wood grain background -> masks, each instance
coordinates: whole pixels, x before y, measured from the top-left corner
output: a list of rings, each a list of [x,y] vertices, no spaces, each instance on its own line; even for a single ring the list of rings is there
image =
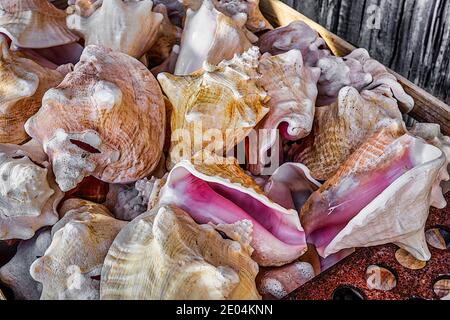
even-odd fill
[[[450,0],[304,0],[281,0],[284,2],[348,41],[356,46],[368,49],[372,56],[437,97],[450,104]]]

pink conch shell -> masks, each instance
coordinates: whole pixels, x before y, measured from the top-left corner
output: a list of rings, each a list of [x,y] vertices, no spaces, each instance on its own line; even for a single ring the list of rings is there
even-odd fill
[[[12,41],[12,45],[16,47],[29,48],[46,48],[59,46],[75,42],[79,39],[67,27],[65,22],[66,16],[65,12],[56,8],[46,0],[0,0],[0,33],[6,34]]]
[[[413,135],[425,139],[429,143],[442,150],[446,156],[448,162],[450,162],[450,137],[445,136],[441,133],[441,129],[438,124],[420,123],[415,123],[413,127],[408,130]],[[442,185],[444,195],[450,191],[450,181],[443,181]],[[450,171],[450,164],[447,167],[449,173]]]
[[[59,203],[63,197],[63,193],[59,189],[56,184],[48,162],[42,158],[42,151],[34,152],[35,146],[21,146],[2,144],[0,146],[0,174],[3,178],[0,182],[0,240],[19,239],[28,239],[32,238],[37,230],[45,226],[50,226],[54,224],[58,221],[58,214],[56,210]]]
[[[172,24],[168,16],[167,9],[163,4],[158,4],[160,5],[155,6],[153,11],[159,13],[163,15],[163,19],[158,32],[156,41],[149,52],[146,53],[147,58],[153,67],[162,63],[170,57],[174,46],[180,44],[182,29]],[[175,62],[176,65],[176,59]]]
[[[211,0],[204,0],[202,5],[198,11],[187,10],[187,17],[181,40],[181,48],[175,70],[175,75],[187,75],[202,68],[204,62],[214,65],[218,65],[221,61],[232,59],[235,54],[242,53],[250,48],[252,45],[242,27],[231,18],[216,10]]]
[[[320,255],[325,257],[348,248],[374,246],[389,243],[394,243],[408,251],[416,258],[425,261],[430,259],[430,253],[427,247],[424,230],[430,207],[444,208],[446,204],[439,185],[442,179],[448,178],[445,155],[437,148],[409,135],[396,123],[377,132],[360,147],[342,166],[336,174],[311,196],[301,211],[301,219],[309,242],[315,245]]]
[[[266,53],[267,52],[273,55],[278,55],[296,49],[301,51],[305,66],[314,67],[319,59],[330,55],[330,52],[327,48],[326,42],[322,39],[316,31],[311,28],[305,23],[301,21],[295,21],[287,26],[281,27],[263,34],[259,39],[258,44],[262,53]]]
[[[320,69],[316,68],[311,68],[304,65],[300,51],[296,50],[291,50],[289,52],[275,56],[268,54],[263,55],[259,63],[258,70],[261,76],[258,82],[270,97],[268,104],[270,111],[260,124],[258,124],[258,129],[267,130],[274,130],[279,129],[282,137],[287,140],[296,141],[309,135],[312,129],[315,112],[315,106],[317,95],[317,84],[320,74]],[[258,142],[258,165],[251,165],[249,169],[255,174],[261,173],[262,159],[264,159],[268,150],[272,148],[276,142],[276,135],[269,134],[270,138]]]
[[[375,60],[370,58],[369,53],[364,49],[357,49],[344,58],[332,56],[324,57],[317,62],[317,65],[322,71],[318,86],[319,94],[317,105],[322,106],[328,105],[334,102],[338,96],[340,90],[347,86],[355,87],[358,91],[367,90],[374,90],[379,87],[383,87],[382,91],[387,88],[392,91],[392,95],[397,101],[402,112],[406,113],[412,110],[414,106],[414,101],[412,97],[408,95],[397,81],[396,77],[390,73],[382,64]]]
[[[81,60],[59,86],[48,91],[43,98],[42,107],[36,115],[29,119],[25,126],[27,133],[41,142],[52,163],[57,182],[62,190],[67,191],[72,189],[87,176],[91,175],[107,183],[131,183],[147,176],[156,168],[160,159],[164,142],[165,124],[165,108],[163,96],[157,82],[148,69],[138,61],[127,55],[97,46],[89,46],[84,50]]]
[[[11,260],[5,265],[0,268],[0,281],[12,289],[15,299],[22,300],[37,300],[40,298],[42,290],[42,285],[33,279],[30,274],[30,266],[36,259],[44,255],[51,242],[51,233],[50,229],[40,229],[31,240],[23,241],[18,245],[17,252]]]
[[[118,234],[111,247],[105,260],[101,276],[101,299],[112,300],[155,300],[220,300],[224,299],[235,300],[245,299],[250,300],[260,299],[255,283],[255,278],[258,272],[258,265],[250,258],[252,248],[247,243],[224,239],[213,225],[197,225],[185,211],[172,206],[163,206],[143,214],[131,222]],[[247,238],[248,225],[231,226],[227,224],[226,228],[236,234],[243,234]]]
[[[28,59],[22,57],[16,52],[10,50],[7,41],[4,36],[0,34],[0,143],[13,143],[17,144],[22,143],[29,138],[23,127],[26,121],[39,110],[44,93],[50,88],[58,85],[63,79],[64,75],[59,72],[45,68]]]
[[[86,12],[75,10],[75,12],[67,17],[67,24],[69,28],[84,38],[86,45],[98,45],[139,58],[150,49],[155,42],[160,25],[163,19],[163,14],[152,12],[153,2],[149,0],[133,1],[113,0],[101,1],[102,5],[93,12]],[[94,5],[98,6],[100,1],[96,1]],[[76,7],[79,0],[75,4]]]
[[[31,277],[43,285],[41,300],[55,299],[64,300],[75,299],[79,300],[90,299],[98,299],[100,283],[99,278],[104,260],[111,244],[118,233],[127,223],[113,218],[104,206],[77,199],[70,199],[65,202],[60,210],[63,217],[52,229],[52,240],[51,244],[43,256],[35,261],[30,268]]]
[[[241,55],[237,55],[231,60],[221,62],[217,67],[206,64],[202,70],[188,76],[174,76],[170,74],[164,73],[158,75],[158,80],[173,106],[171,117],[172,141],[169,163],[170,168],[181,159],[188,159],[197,152],[204,149],[208,149],[222,155],[231,150],[246,137],[249,133],[263,118],[269,110],[264,104],[268,98],[266,92],[261,89],[253,79],[257,76],[256,68],[259,56],[259,51],[255,46]]]
[[[301,209],[311,194],[321,187],[321,183],[312,178],[310,171],[306,166],[298,163],[285,163],[277,169],[268,181],[264,188],[265,192],[270,199],[287,209],[293,209],[300,212]]]
[[[291,150],[291,155],[294,161],[306,165],[311,171],[314,178],[320,180],[328,180],[351,154],[369,137],[377,130],[394,122],[402,122],[402,116],[397,106],[397,101],[392,97],[390,89],[383,93],[366,90],[360,93],[354,87],[345,87],[340,91],[338,102],[326,107],[316,108],[316,116],[314,121],[313,132],[300,143],[298,147]]]
[[[258,290],[265,299],[282,299],[292,292],[311,280],[316,276],[312,265],[306,262],[299,261],[279,268],[273,269],[260,273],[258,276],[257,282]]]
[[[306,251],[306,244],[303,231],[296,211],[286,209],[268,199],[252,179],[244,173],[234,158],[225,159],[203,153],[197,155],[190,161],[184,160],[174,167],[167,178],[167,182],[159,194],[159,205],[175,205],[188,212],[197,223],[231,224],[244,220],[250,221],[253,225],[252,246],[254,251],[252,258],[262,266],[279,266],[294,261]]]

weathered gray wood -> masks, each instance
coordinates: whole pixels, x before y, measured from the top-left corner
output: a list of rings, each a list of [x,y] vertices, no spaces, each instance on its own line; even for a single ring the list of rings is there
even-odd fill
[[[450,104],[450,0],[306,0],[281,0],[356,46],[367,48],[373,57],[409,79],[429,92]]]

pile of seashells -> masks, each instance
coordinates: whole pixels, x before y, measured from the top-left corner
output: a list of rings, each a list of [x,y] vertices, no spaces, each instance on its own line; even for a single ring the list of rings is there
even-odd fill
[[[358,49],[346,57],[333,56],[322,38],[301,21],[274,30],[260,12],[258,0],[69,0],[66,12],[43,0],[0,0],[0,241],[5,246],[17,246],[15,256],[0,268],[0,282],[14,293],[14,299],[259,299],[268,293],[280,299],[357,248],[394,243],[422,262],[431,259],[423,231],[430,207],[445,208],[442,186],[447,190],[450,138],[443,136],[438,125],[418,123],[408,128],[401,117],[413,108],[414,101],[384,66],[371,58],[366,50]]]

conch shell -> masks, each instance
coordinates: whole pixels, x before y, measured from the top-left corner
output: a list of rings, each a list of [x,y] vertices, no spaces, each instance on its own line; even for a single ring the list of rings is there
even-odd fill
[[[420,123],[415,123],[413,127],[408,130],[413,135],[421,138],[425,140],[429,143],[442,150],[446,156],[448,162],[450,162],[450,137],[445,136],[441,133],[441,129],[438,124]],[[444,195],[450,191],[450,181],[444,181],[442,185]],[[450,173],[450,163],[447,168]]]
[[[347,86],[353,87],[359,91],[366,90],[373,90],[381,86],[387,88],[391,91],[391,95],[396,99],[402,112],[406,113],[412,110],[414,106],[414,101],[412,97],[408,95],[397,81],[396,77],[390,73],[382,64],[375,60],[370,58],[368,51],[364,49],[356,49],[346,57],[342,58],[334,56],[329,56],[321,58],[316,64],[322,71],[318,85],[319,95],[317,103],[318,106],[324,106],[335,102],[341,89]]]
[[[166,73],[158,74],[158,80],[173,106],[171,117],[172,141],[169,163],[173,167],[181,158],[188,159],[198,151],[212,147],[219,155],[224,155],[244,139],[269,111],[265,104],[268,99],[266,92],[259,88],[256,82],[257,73],[256,68],[259,57],[258,48],[253,47],[241,55],[237,55],[231,60],[222,62],[216,67],[206,64],[202,70],[188,76],[176,76]],[[201,143],[197,143],[193,139],[202,139]],[[214,144],[209,142],[211,138],[215,138]]]
[[[305,23],[301,21],[294,21],[288,25],[267,32],[260,37],[257,44],[262,53],[269,53],[273,55],[283,54],[295,49],[300,50],[303,58],[304,64],[309,67],[315,67],[318,60],[324,57],[330,56],[330,51],[329,51],[325,41],[321,38],[319,34]]]
[[[218,65],[221,61],[232,59],[235,54],[239,54],[249,49],[252,45],[241,25],[231,18],[218,11],[214,6],[211,0],[204,0],[199,10],[195,11],[188,9],[185,25],[182,36],[180,53],[178,59],[175,70],[175,75],[188,75],[202,68],[204,62],[213,65]]]
[[[27,133],[41,143],[51,160],[58,185],[65,191],[71,190],[88,175],[109,183],[131,183],[148,176],[158,164],[164,143],[165,125],[165,106],[163,97],[157,82],[149,70],[137,60],[127,55],[94,45],[85,48],[81,60],[75,67],[74,71],[67,75],[61,84],[44,95],[41,108],[37,114],[28,120],[25,126]]]
[[[37,300],[40,298],[42,290],[42,285],[31,277],[30,272],[30,266],[36,259],[44,255],[51,242],[51,233],[50,229],[40,229],[32,239],[20,243],[17,248],[17,252],[11,260],[5,265],[0,268],[0,281],[12,289],[15,299],[22,300]]]
[[[119,234],[110,248],[102,269],[100,295],[102,299],[152,300],[156,299],[167,300],[178,300],[193,299],[197,300],[240,299],[260,299],[255,283],[255,278],[258,272],[258,265],[250,258],[251,249],[248,244],[224,239],[212,225],[197,225],[187,213],[180,209],[170,206],[163,206],[141,215],[126,226]],[[244,229],[240,230],[236,232],[248,232]],[[246,227],[251,229],[251,224]]]
[[[335,175],[310,197],[301,212],[301,220],[307,234],[308,242],[314,244],[321,256],[326,257],[347,248],[375,246],[389,243],[393,243],[408,251],[417,259],[427,261],[431,256],[426,243],[424,230],[429,212],[429,207],[444,208],[446,204],[439,185],[442,179],[448,179],[445,155],[441,150],[405,133],[404,129],[396,123],[377,132],[360,147],[342,166]]]
[[[332,177],[339,168],[358,147],[376,131],[395,122],[402,123],[402,115],[390,90],[385,88],[384,92],[379,89],[370,91],[366,89],[360,93],[354,87],[346,87],[340,90],[338,101],[330,106],[316,108],[316,114],[313,127],[313,133],[300,142],[297,148],[292,148],[290,152],[294,162],[298,162],[307,166],[315,179],[325,181]]]
[[[84,38],[86,45],[97,45],[101,46],[139,58],[145,54],[152,46],[156,40],[160,25],[163,19],[163,14],[151,11],[154,3],[150,0],[131,1],[117,0],[109,0],[105,1],[97,1],[92,6],[96,7],[95,11],[89,10],[87,11],[76,8],[73,13],[67,17],[67,24],[70,29]],[[76,1],[75,8],[82,1]]]
[[[285,139],[292,141],[297,141],[309,135],[312,130],[315,112],[315,106],[317,95],[317,84],[320,74],[320,69],[307,67],[303,63],[301,52],[297,50],[292,50],[286,53],[275,56],[272,56],[268,53],[263,55],[259,63],[258,72],[262,75],[258,80],[258,84],[266,91],[270,97],[268,104],[270,111],[260,124],[258,124],[258,129],[267,130],[272,130],[279,129],[281,136]],[[267,151],[271,149],[276,142],[276,136],[268,134],[269,138],[260,140],[258,144],[258,164],[249,167],[253,174],[260,174],[263,160],[266,156]]]
[[[23,143],[29,138],[23,127],[26,121],[39,110],[44,93],[50,88],[58,85],[65,76],[58,71],[52,70],[42,67],[33,61],[22,57],[16,52],[10,50],[6,38],[0,34],[0,143],[11,143],[16,144]]]
[[[118,233],[127,223],[113,218],[104,206],[79,199],[70,199],[65,202],[60,211],[63,218],[52,228],[52,241],[44,256],[38,259],[31,265],[30,272],[32,277],[43,285],[41,300],[57,299],[61,300],[76,299],[98,299],[100,282],[98,278],[105,258],[109,248]]]
[[[240,167],[234,158],[225,159],[204,152],[198,154],[190,161],[184,160],[177,164],[169,174],[166,183],[159,193],[159,205],[174,205],[188,212],[197,223],[231,224],[246,220],[250,221],[253,226],[253,231],[251,244],[254,250],[252,257],[260,266],[279,266],[291,262],[301,256],[306,250],[306,245],[304,233],[295,210],[288,210],[273,202],[267,198],[261,189]]]
[[[76,42],[79,38],[71,32],[66,25],[66,13],[56,8],[48,0],[0,0],[0,33],[6,34],[12,41],[13,47],[30,48],[46,48],[59,46]]]
[[[19,239],[26,240],[32,238],[37,230],[45,226],[50,226],[54,224],[58,221],[58,214],[56,210],[58,204],[63,197],[63,193],[59,189],[54,181],[54,178],[49,166],[48,162],[42,160],[41,155],[32,153],[27,147],[22,147],[14,145],[0,145],[0,174],[2,178],[0,182],[0,240]]]

